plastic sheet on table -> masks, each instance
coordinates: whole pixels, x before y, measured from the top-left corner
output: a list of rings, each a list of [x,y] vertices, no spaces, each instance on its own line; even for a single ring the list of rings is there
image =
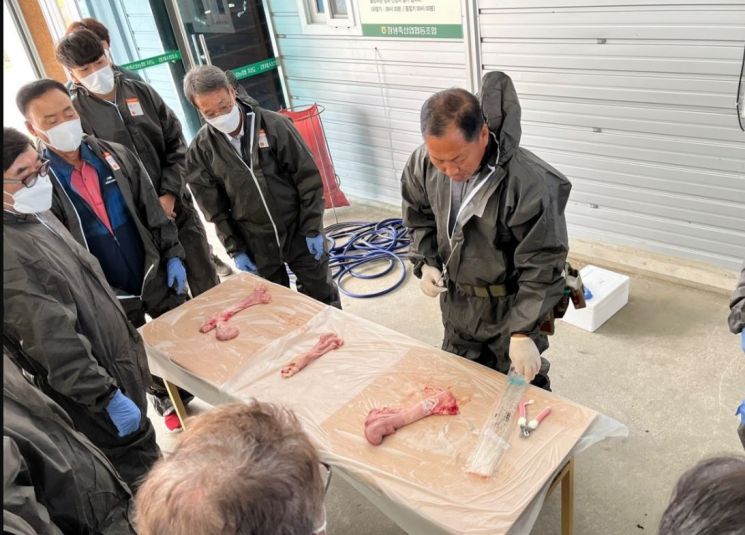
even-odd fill
[[[530,525],[547,486],[569,456],[579,448],[615,433],[613,426],[592,426],[598,415],[595,411],[529,385],[525,395],[536,402],[529,407],[533,414],[550,405],[553,412],[529,438],[523,439],[515,423],[508,438],[509,445],[493,478],[485,478],[466,473],[466,463],[478,441],[480,432],[507,385],[507,377],[473,362],[445,352],[348,313],[326,307],[288,289],[269,284],[273,303],[244,311],[230,320],[241,329],[240,337],[224,343],[197,331],[203,321],[251,292],[260,279],[240,274],[143,328],[146,344],[169,358],[158,361],[174,364],[213,386],[226,401],[255,399],[282,404],[294,410],[323,458],[355,480],[355,487],[367,489],[379,506],[411,520],[417,531],[474,534],[508,533],[516,524]],[[364,436],[364,422],[371,408],[402,407],[422,400],[425,386],[449,389],[456,397],[461,412],[457,415],[426,417],[386,437],[380,446],[372,446]],[[323,333],[332,332],[342,337],[345,345],[320,357],[292,378],[281,378],[280,368],[313,346]]]

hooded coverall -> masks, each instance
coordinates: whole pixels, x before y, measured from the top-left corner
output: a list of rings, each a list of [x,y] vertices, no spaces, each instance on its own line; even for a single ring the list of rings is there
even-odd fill
[[[439,296],[445,332],[442,349],[479,362],[506,374],[510,366],[509,352],[510,336],[518,332],[529,336],[541,352],[548,348],[547,337],[538,331],[541,321],[562,297],[565,284],[563,273],[568,249],[568,241],[564,210],[572,186],[566,177],[535,155],[519,146],[521,131],[519,102],[511,79],[500,71],[484,75],[479,99],[491,136],[481,167],[473,178],[473,187],[463,200],[458,213],[451,215],[451,179],[431,164],[425,144],[418,148],[411,156],[402,174],[403,220],[411,232],[415,274],[421,276],[421,265],[427,264],[443,271],[447,290]]]

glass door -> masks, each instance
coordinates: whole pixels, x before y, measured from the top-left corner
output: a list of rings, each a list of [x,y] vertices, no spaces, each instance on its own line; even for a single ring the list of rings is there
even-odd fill
[[[269,31],[261,0],[169,0],[169,14],[176,31],[180,36],[179,43],[184,61],[194,64],[211,64],[226,70],[231,69],[244,89],[264,107],[276,111],[285,104]]]

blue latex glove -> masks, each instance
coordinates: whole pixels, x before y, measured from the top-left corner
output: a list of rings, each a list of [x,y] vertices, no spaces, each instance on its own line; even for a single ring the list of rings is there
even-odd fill
[[[175,287],[177,293],[182,294],[186,292],[186,280],[187,282],[186,270],[183,263],[180,258],[176,257],[168,258],[167,265],[167,281],[169,287]]]
[[[116,393],[107,406],[106,411],[117,429],[119,437],[124,437],[138,430],[140,425],[141,417],[141,412],[134,402],[117,389]]]
[[[316,261],[320,260],[322,256],[325,253],[324,244],[325,237],[320,232],[317,236],[313,237],[307,237],[305,238],[307,246],[309,251],[314,257]]]
[[[236,266],[239,270],[255,274],[257,273],[257,267],[247,253],[242,252],[234,255],[234,262]]]

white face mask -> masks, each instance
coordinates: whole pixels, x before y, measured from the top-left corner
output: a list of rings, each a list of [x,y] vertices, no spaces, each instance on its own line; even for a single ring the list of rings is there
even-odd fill
[[[240,124],[240,109],[238,105],[234,104],[230,112],[226,114],[212,118],[204,118],[208,123],[225,134],[229,134],[237,130]]]
[[[114,78],[114,71],[110,65],[106,65],[98,70],[84,77],[80,78],[80,83],[86,87],[90,91],[95,94],[102,95],[110,93],[114,88],[115,81]]]
[[[83,132],[80,118],[75,118],[55,126],[46,131],[40,129],[36,129],[48,138],[47,144],[53,148],[63,152],[71,152],[78,149],[82,141]]]
[[[29,187],[23,187],[13,194],[5,193],[13,198],[13,203],[11,208],[16,212],[23,214],[34,214],[46,211],[51,208],[52,202],[53,187],[48,175],[39,175],[33,186]]]

